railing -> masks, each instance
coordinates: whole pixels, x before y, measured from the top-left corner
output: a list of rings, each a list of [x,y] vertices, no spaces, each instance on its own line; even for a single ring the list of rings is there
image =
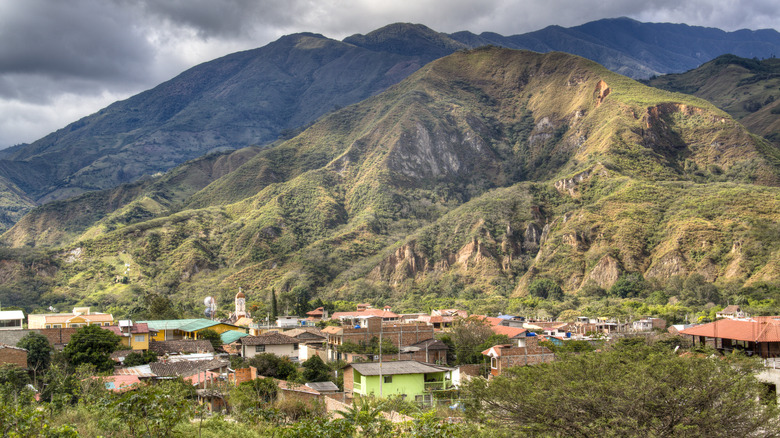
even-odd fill
[[[764,366],[767,368],[776,369],[780,369],[780,358],[766,358],[768,359],[764,359]]]
[[[442,381],[426,382],[424,384],[424,389],[427,391],[444,390],[452,386],[452,380],[440,380]]]
[[[362,384],[357,382],[354,382],[353,385],[353,392],[362,392]]]

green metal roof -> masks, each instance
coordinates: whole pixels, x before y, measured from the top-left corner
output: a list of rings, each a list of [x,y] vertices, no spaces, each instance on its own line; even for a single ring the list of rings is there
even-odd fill
[[[149,328],[159,331],[166,330],[179,330],[189,332],[193,332],[220,324],[219,322],[201,318],[196,319],[188,319],[166,320],[138,321],[138,322],[147,324]]]
[[[221,339],[223,344],[230,344],[237,341],[240,338],[248,336],[248,334],[240,331],[234,330],[230,330],[221,334]]]

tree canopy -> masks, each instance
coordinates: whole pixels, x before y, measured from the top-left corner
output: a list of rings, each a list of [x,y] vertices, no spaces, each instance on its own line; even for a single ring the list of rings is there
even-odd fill
[[[117,350],[121,342],[121,338],[112,332],[95,325],[90,325],[81,328],[74,333],[63,351],[64,354],[71,366],[75,367],[82,364],[91,364],[95,366],[98,371],[111,371],[114,366],[114,362],[110,357],[111,353]]]
[[[468,416],[491,427],[510,428],[517,434],[576,437],[600,436],[647,437],[734,437],[763,436],[778,431],[778,411],[773,394],[767,402],[766,387],[755,379],[753,366],[745,359],[725,358],[687,353],[679,356],[665,347],[654,348],[646,345],[623,344],[617,348],[605,352],[563,356],[555,362],[534,366],[513,368],[489,381],[477,378],[466,384],[464,392]]]

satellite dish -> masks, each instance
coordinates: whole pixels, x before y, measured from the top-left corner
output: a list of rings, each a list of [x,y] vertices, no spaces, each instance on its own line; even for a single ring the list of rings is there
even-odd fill
[[[207,318],[211,318],[212,314],[212,312],[211,308],[206,308],[204,312],[204,313]]]
[[[214,298],[210,296],[207,296],[204,300],[204,305],[208,307],[211,307],[214,303]]]

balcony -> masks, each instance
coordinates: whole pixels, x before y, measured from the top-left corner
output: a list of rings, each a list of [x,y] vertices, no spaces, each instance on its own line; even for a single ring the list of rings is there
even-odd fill
[[[353,385],[353,392],[362,394],[362,384],[358,382],[354,382]]]
[[[424,387],[425,391],[430,391],[445,390],[452,387],[452,380],[437,380],[439,381],[427,382],[424,383]]]

